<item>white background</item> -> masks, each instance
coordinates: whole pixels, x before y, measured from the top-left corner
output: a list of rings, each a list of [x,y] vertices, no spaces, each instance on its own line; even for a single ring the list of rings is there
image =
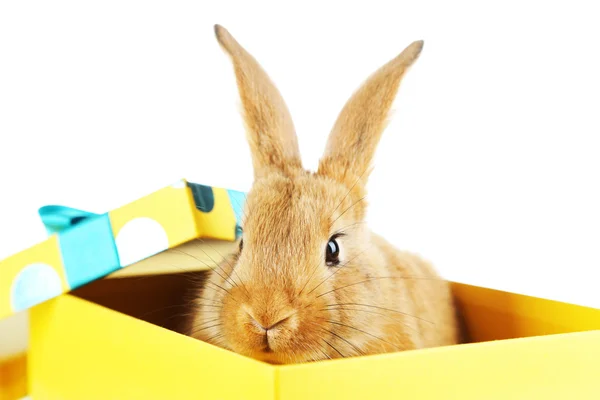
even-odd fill
[[[400,247],[422,253],[449,279],[600,307],[600,293],[595,277],[600,268],[600,116],[600,27],[594,2],[430,2],[426,1],[368,2],[168,2],[119,0],[96,2],[1,2],[0,11],[0,259],[46,238],[36,210],[45,204],[61,204],[104,213],[184,177],[195,182],[247,191],[252,179],[250,159],[238,110],[239,101],[231,65],[213,37],[213,23],[223,24],[258,59],[282,91],[294,118],[306,167],[315,169],[330,129],[344,102],[367,76],[417,38],[426,40],[422,56],[406,77],[395,104],[395,116],[384,135],[370,184],[370,220],[372,228]]]

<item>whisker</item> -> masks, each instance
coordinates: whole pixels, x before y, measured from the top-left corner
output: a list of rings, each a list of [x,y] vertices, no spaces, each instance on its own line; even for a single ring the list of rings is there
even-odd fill
[[[195,301],[196,300],[198,299],[202,300],[207,301],[217,302],[217,300],[208,299],[203,297],[198,296],[194,296]],[[225,304],[221,301],[218,301],[218,303],[220,303],[221,305]]]
[[[327,292],[321,294],[317,296],[317,298],[330,293],[350,287],[356,285],[380,279],[412,279],[419,280],[417,279],[444,281],[444,279],[437,278],[419,277],[413,277],[393,276],[389,276],[385,277],[373,277],[357,282],[340,287],[331,290]]]
[[[183,271],[183,276],[184,274],[185,278],[194,283],[198,280],[193,279],[197,271],[192,271],[184,269],[183,267],[172,264],[164,264],[165,266],[169,266],[177,269]],[[146,279],[151,277],[154,275],[146,275],[148,276],[143,276],[139,278],[141,279]]]
[[[235,301],[235,302],[239,304],[237,300],[231,294],[228,290],[215,283],[210,281],[206,281],[205,284],[209,284],[209,283],[221,289],[230,295],[231,299]]]
[[[363,250],[352,258],[342,265],[336,268],[333,273],[332,273],[323,280],[316,286],[310,291],[306,294],[310,294],[325,282],[337,273],[344,267],[362,255],[367,250]]]
[[[314,274],[318,268],[321,264],[321,261],[319,261],[319,263],[315,266],[306,282],[303,287],[297,295],[298,297],[303,292],[310,281],[314,275]],[[296,285],[298,280],[298,279],[300,276],[296,278]],[[364,253],[364,251],[360,253],[359,254],[359,255]],[[338,272],[335,272],[331,275],[333,275]],[[314,290],[313,288],[310,293]],[[320,283],[322,284],[324,281]]]
[[[327,305],[324,307],[341,306],[361,306],[374,308],[382,310],[396,313],[413,318],[435,325],[432,321],[426,320],[422,318],[400,311],[387,308],[374,305],[370,305],[357,303],[336,303],[338,304],[333,304]]]
[[[184,272],[180,276],[193,283],[195,283],[198,281],[195,278],[198,271],[188,270],[182,267],[177,266],[170,264],[162,264],[165,266],[174,267]],[[147,274],[149,275],[127,277],[132,280],[136,282],[143,280],[148,279],[155,277],[156,276],[152,274]],[[118,271],[116,271],[108,275],[110,276]]]
[[[324,308],[317,311],[321,311],[338,310],[357,311],[364,312],[382,316],[386,317],[400,323],[406,327],[409,328],[415,332],[419,333],[419,330],[409,324],[405,321],[399,320],[398,318],[394,318],[394,317],[383,313],[379,313],[371,310],[358,309],[354,308],[347,308],[337,307],[335,308]]]
[[[196,334],[204,330],[220,326],[223,325],[220,323],[218,324],[217,324],[209,326],[196,330],[195,330],[190,334],[192,335]]]
[[[195,325],[191,327],[191,330],[193,330],[197,328],[199,328],[207,324],[218,321],[221,318],[219,317],[215,317],[217,318],[212,318],[214,319],[204,321],[199,324]]]
[[[331,347],[334,351],[335,351],[343,358],[345,358],[345,356],[336,348],[330,343],[326,340],[321,338],[321,340]]]
[[[368,166],[361,174],[358,178],[350,188],[347,193],[342,199],[331,213],[330,218],[332,217],[335,212],[348,196],[352,191],[356,185],[362,178],[369,168]]]
[[[222,306],[218,306],[205,304],[198,304],[198,306],[211,307],[219,309],[222,309]]]
[[[221,291],[223,291],[229,294],[231,299],[237,303],[239,304],[239,303],[235,298],[235,297],[231,295],[227,290],[219,285],[212,282],[208,280],[206,280],[203,284],[202,288],[201,289],[203,294],[206,290],[211,290],[215,293],[221,293]],[[204,299],[204,298],[194,295],[191,296],[192,302],[194,302],[198,299],[200,299],[217,302],[217,300]],[[218,302],[223,305],[224,303],[221,301]],[[213,287],[209,286],[207,286],[208,284],[213,285]]]
[[[361,201],[365,200],[367,196],[363,196],[363,197],[354,202],[354,203],[342,212],[331,224],[332,225],[348,211]]]
[[[247,217],[246,208],[238,201],[237,200],[237,199],[230,197],[230,199],[234,200],[236,204],[242,212],[243,216],[242,220],[247,219]],[[247,201],[246,194],[242,192],[242,194],[244,197],[244,204]]]
[[[180,317],[183,317],[192,316],[196,314],[192,312],[183,312],[185,313],[180,313],[169,315],[170,316],[166,318],[168,319]]]
[[[349,345],[351,347],[360,355],[364,355],[361,349],[356,346],[352,343],[338,334],[330,330],[323,328],[321,328],[325,331],[338,338]]]
[[[205,342],[209,343],[210,342],[219,339],[224,336],[224,333],[220,333],[218,334],[206,339]]]
[[[368,222],[366,221],[359,221],[354,223],[353,223],[346,226],[337,230],[334,234],[338,234],[342,233],[347,229],[356,226],[356,225],[365,224]]]
[[[206,310],[202,312],[203,314],[210,313],[220,313],[220,311],[216,310]]]
[[[201,241],[202,243],[206,243],[211,249],[219,254],[220,258],[221,256],[226,263],[230,266],[231,270],[230,274],[227,276],[234,282],[235,282],[231,276],[234,272],[240,283],[240,284],[244,291],[245,291],[249,298],[251,298],[251,296],[249,292],[244,284],[242,279],[240,278],[231,262],[219,252],[212,246],[206,242],[202,240]],[[210,258],[210,256],[201,248],[199,249],[202,251]]]
[[[173,314],[168,316],[163,319],[161,319],[160,324],[164,324],[169,321],[173,319],[181,319],[185,317],[190,317],[194,315],[193,313],[180,313],[176,314]]]
[[[216,273],[226,282],[228,282],[227,278],[220,274],[215,268],[211,268],[210,265],[203,260],[191,254],[178,249],[172,249],[171,251],[177,252],[188,256],[202,263]],[[214,264],[217,268],[221,269],[221,271],[225,274],[226,274],[225,270],[213,259],[204,250],[200,248],[200,250],[204,252]],[[232,283],[234,287],[238,285],[232,280],[231,279],[231,283]]]
[[[213,318],[215,319],[208,320],[196,325],[191,326],[189,329],[190,333],[188,334],[192,334],[198,332],[199,332],[198,328],[201,328],[208,324],[213,323],[219,320],[219,318]]]
[[[323,258],[324,253],[322,253],[322,255],[321,259],[314,268],[312,272],[309,277],[305,283],[303,287],[297,295],[297,297],[299,297],[306,287],[312,278],[314,274],[318,268],[321,264],[321,261]],[[298,277],[296,280],[297,281]]]
[[[381,341],[399,350],[400,350],[398,347],[381,338],[370,333],[355,327],[349,325],[334,321],[328,320],[326,320],[327,322],[341,326],[343,326],[347,328],[352,329],[372,337]]]
[[[338,272],[342,269],[340,268],[346,267],[351,261],[352,260],[348,261],[342,265],[336,268],[334,272],[329,275],[306,294],[308,295],[311,293],[324,283]]]

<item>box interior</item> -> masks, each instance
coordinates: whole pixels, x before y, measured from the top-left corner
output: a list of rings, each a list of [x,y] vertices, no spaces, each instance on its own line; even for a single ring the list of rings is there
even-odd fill
[[[206,271],[196,271],[194,272],[178,272],[116,278],[105,278],[79,288],[71,293],[76,296],[125,314],[177,332],[181,332],[183,315],[185,313],[191,297],[191,292],[195,286],[194,282],[200,282]]]

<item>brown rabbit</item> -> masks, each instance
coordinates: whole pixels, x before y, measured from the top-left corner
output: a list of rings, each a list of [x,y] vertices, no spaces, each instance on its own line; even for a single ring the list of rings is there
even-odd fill
[[[279,92],[255,59],[222,27],[216,25],[215,30],[219,43],[232,59],[242,103],[253,163],[255,180],[246,200],[242,239],[237,252],[211,271],[203,287],[199,288],[187,335],[256,359],[278,364],[284,364],[399,351],[458,343],[459,330],[449,284],[440,278],[429,264],[416,256],[396,249],[382,238],[370,231],[364,222],[366,208],[365,189],[372,159],[403,75],[418,57],[423,47],[423,41],[416,41],[368,79],[346,104],[335,124],[317,172],[308,172],[302,168],[295,130],[286,105]]]

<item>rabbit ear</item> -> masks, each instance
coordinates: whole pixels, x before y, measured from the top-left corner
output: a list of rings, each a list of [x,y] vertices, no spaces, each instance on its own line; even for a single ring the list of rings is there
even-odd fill
[[[415,61],[421,52],[423,45],[423,41],[415,41],[400,54],[379,69],[365,81],[361,87],[356,91],[344,106],[335,124],[329,137],[324,155],[320,162],[319,173],[343,182],[362,180],[364,186],[370,171],[370,165],[382,133],[386,125],[388,115],[403,76],[407,70]]]
[[[277,171],[289,174],[302,167],[297,139],[294,126],[287,107],[279,91],[259,64],[235,39],[227,30],[219,25],[215,25],[215,32],[218,42],[231,58],[234,68],[239,92],[243,108],[243,115],[253,162],[255,180],[271,172]]]

